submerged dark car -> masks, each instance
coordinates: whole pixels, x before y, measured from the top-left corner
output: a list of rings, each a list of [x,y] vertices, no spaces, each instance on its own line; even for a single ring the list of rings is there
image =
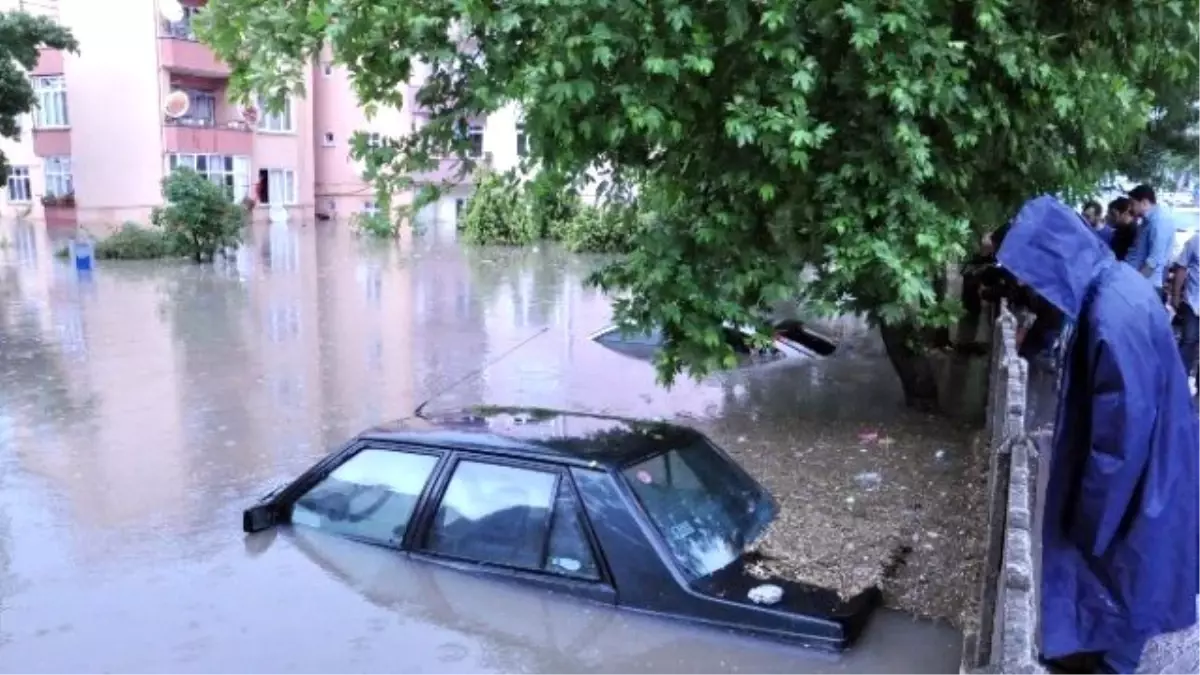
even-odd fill
[[[796,320],[782,320],[772,323],[773,334],[769,346],[756,348],[751,341],[752,330],[725,326],[722,332],[724,340],[738,357],[741,366],[756,365],[791,359],[831,356],[838,347],[833,339]],[[639,333],[624,331],[619,326],[610,325],[590,335],[592,340],[608,348],[631,357],[649,360],[662,348],[665,338],[660,330]]]
[[[759,579],[749,573],[745,547],[763,534],[778,508],[769,494],[722,451],[697,431],[671,424],[538,409],[479,407],[409,419],[365,431],[286,486],[274,491],[244,513],[243,530],[254,533],[288,522],[395,550],[396,554],[588,598],[595,601],[770,636],[829,650],[844,650],[858,637],[881,596],[875,588],[845,602],[833,591],[785,579]]]

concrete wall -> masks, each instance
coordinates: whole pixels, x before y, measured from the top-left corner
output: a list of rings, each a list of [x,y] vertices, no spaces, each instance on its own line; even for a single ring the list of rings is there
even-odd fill
[[[962,671],[976,673],[1046,673],[1037,658],[1036,633],[1038,604],[1035,559],[1035,522],[1039,451],[1037,443],[1026,431],[1029,374],[1028,365],[1017,353],[1015,316],[1004,307],[994,325],[985,434],[990,454],[988,493],[988,544],[977,631],[968,633],[965,639]]]

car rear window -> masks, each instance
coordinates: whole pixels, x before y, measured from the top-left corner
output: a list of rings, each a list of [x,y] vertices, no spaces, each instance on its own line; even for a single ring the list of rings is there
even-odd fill
[[[623,474],[653,526],[663,538],[676,564],[689,580],[696,580],[718,571],[740,557],[744,548],[760,536],[774,517],[776,508],[770,496],[738,467],[703,439],[683,447],[670,450],[624,469]]]

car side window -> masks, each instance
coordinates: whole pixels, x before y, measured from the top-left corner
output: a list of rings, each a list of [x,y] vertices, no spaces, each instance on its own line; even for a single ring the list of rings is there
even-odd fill
[[[498,564],[580,578],[597,579],[598,575],[573,493],[556,472],[465,460],[457,463],[430,529],[426,548],[435,553],[475,561]]]
[[[418,499],[440,458],[434,455],[367,448],[359,452],[339,466],[294,503],[291,519],[293,523],[379,544],[398,545],[404,536]]]

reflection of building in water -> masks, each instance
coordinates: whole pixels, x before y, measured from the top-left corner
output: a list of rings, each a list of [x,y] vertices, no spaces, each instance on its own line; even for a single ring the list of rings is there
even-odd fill
[[[485,311],[462,251],[456,248],[441,247],[435,255],[423,255],[411,261],[414,306],[412,316],[412,336],[415,385],[419,399],[436,396],[432,406],[481,402],[479,376],[466,377],[471,373],[480,369],[489,357],[490,338],[484,316]]]

